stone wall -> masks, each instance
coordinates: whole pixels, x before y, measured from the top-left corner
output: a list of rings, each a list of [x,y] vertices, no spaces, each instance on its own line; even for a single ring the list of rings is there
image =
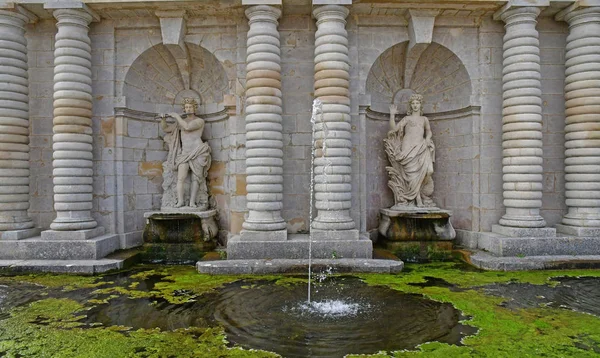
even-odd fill
[[[314,68],[314,43],[316,27],[314,21],[309,14],[295,15],[288,15],[284,13],[280,21],[279,28],[281,39],[283,109],[284,181],[283,192],[284,196],[282,216],[286,220],[289,233],[308,232],[310,198],[309,194],[312,147],[312,137],[311,116],[313,96]]]
[[[26,35],[28,44],[30,123],[30,192],[31,198],[29,212],[37,227],[48,228],[55,217],[53,206],[52,157],[53,80],[54,66],[54,38],[56,29],[54,20],[45,20],[27,27]]]
[[[173,104],[179,91],[185,88],[180,72],[182,59],[163,45],[159,20],[150,12],[146,17],[105,19],[91,24],[92,56],[94,159],[93,218],[108,231],[138,237],[145,224],[143,212],[160,208],[162,161],[166,155],[161,129],[152,114],[182,110]],[[504,30],[502,22],[492,20],[491,15],[466,17],[444,13],[437,18],[430,51],[411,73],[412,88],[425,94],[425,112],[430,118],[436,146],[435,201],[440,207],[454,211],[453,222],[456,228],[488,232],[503,214],[502,181],[502,49]],[[209,175],[209,185],[218,207],[222,240],[240,232],[246,211],[245,124],[244,118],[247,20],[238,8],[227,15],[209,16],[198,14],[188,17],[186,41],[189,45],[191,61],[195,69],[190,76],[191,87],[198,91],[205,105],[199,112],[207,117],[204,138],[212,147],[213,163]],[[407,22],[403,16],[383,14],[355,14],[350,13],[347,24],[350,58],[352,137],[352,217],[362,233],[377,228],[379,209],[393,205],[392,193],[387,186],[386,159],[382,143],[387,131],[387,107],[392,100],[405,101],[406,93],[398,92],[406,86],[404,52],[408,39]],[[311,104],[313,100],[315,21],[308,12],[284,12],[278,23],[281,40],[283,110],[284,178],[282,216],[287,221],[289,234],[308,230],[311,145]],[[31,142],[31,216],[39,228],[47,229],[54,218],[52,176],[52,91],[55,20],[47,19],[27,27],[30,84]],[[559,222],[566,209],[564,202],[564,59],[567,25],[546,17],[539,20],[542,72],[544,175],[542,215],[550,226]],[[367,116],[360,117],[360,109],[367,109]]]

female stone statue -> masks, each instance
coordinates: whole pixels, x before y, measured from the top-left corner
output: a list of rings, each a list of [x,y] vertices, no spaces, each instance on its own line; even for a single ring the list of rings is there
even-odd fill
[[[185,119],[176,113],[161,115],[161,125],[166,134],[164,139],[170,149],[167,160],[163,165],[164,170],[163,177],[163,190],[164,188],[162,207],[173,207],[178,208],[185,205],[184,183],[191,171],[191,186],[189,198],[189,207],[195,208],[199,206],[202,210],[208,209],[208,191],[206,179],[211,163],[211,150],[209,144],[202,141],[201,137],[205,124],[203,119],[196,116],[197,102],[192,98],[185,98],[183,105]],[[174,172],[177,172],[176,179],[176,202],[174,202],[173,188]],[[175,123],[170,125],[166,123],[166,116],[174,117]]]
[[[394,122],[398,107],[392,104],[390,108],[390,130],[384,140],[384,145],[391,167],[386,167],[390,179],[388,184],[394,194],[395,204],[391,209],[397,209],[403,206],[412,206],[423,207],[434,206],[431,196],[433,192],[433,164],[435,160],[435,148],[432,139],[432,132],[427,117],[423,116],[422,108],[423,100],[422,95],[413,94],[410,98],[406,117],[402,118],[398,123]]]

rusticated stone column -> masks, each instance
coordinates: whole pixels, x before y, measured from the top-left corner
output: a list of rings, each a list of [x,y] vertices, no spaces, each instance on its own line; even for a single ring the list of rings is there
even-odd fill
[[[567,21],[569,25],[569,34],[567,38],[565,93],[566,105],[565,146],[565,171],[566,203],[568,210],[562,221],[563,225],[557,225],[557,230],[566,234],[581,236],[600,236],[600,6],[600,2],[596,2],[596,6],[586,7],[576,3],[558,14],[556,19]]]
[[[55,43],[54,79],[53,160],[54,206],[57,216],[51,225],[51,229],[60,231],[93,229],[98,225],[91,216],[92,202],[93,161],[92,146],[92,102],[91,43],[88,33],[88,26],[92,20],[91,14],[84,9],[56,9],[53,13],[57,21],[58,30]]]
[[[312,226],[316,231],[353,230],[351,232],[342,233],[340,237],[347,239],[353,238],[358,239],[358,230],[354,230],[355,224],[349,214],[352,193],[351,174],[351,136],[349,78],[348,36],[345,27],[349,9],[340,5],[324,5],[315,7],[313,11],[317,26],[315,45],[315,95],[323,104],[323,115],[317,118],[315,134],[316,157],[315,162],[315,206],[318,212]]]
[[[493,232],[513,236],[547,236],[555,233],[555,229],[545,228],[546,222],[540,215],[542,200],[543,161],[542,154],[542,120],[539,43],[536,18],[541,11],[541,7],[507,7],[494,16],[505,22],[506,33],[504,37],[503,54],[503,193],[506,212],[497,225],[492,226]]]
[[[31,19],[18,11],[25,11],[16,7],[10,10],[0,10],[0,237],[4,239],[17,239],[29,237],[38,234],[39,230],[34,229],[34,224],[27,212],[29,208],[29,102],[28,79],[27,44],[24,27]]]
[[[281,215],[283,192],[282,91],[281,93],[280,37],[277,27],[281,11],[279,7],[268,5],[251,6],[245,11],[250,27],[247,37],[246,112],[246,156],[247,206],[249,213],[243,224],[242,238],[268,240],[285,239],[287,235],[286,224]],[[271,232],[267,236],[264,232]]]

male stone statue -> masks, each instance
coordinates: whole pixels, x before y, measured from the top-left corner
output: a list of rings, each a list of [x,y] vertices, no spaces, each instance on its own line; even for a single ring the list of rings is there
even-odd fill
[[[410,98],[406,116],[396,123],[394,118],[398,108],[392,104],[390,108],[390,130],[384,140],[384,145],[391,167],[386,167],[390,178],[388,185],[394,193],[395,205],[391,209],[398,209],[404,206],[431,207],[435,205],[431,198],[434,189],[432,176],[433,172],[433,164],[435,160],[435,148],[432,139],[432,133],[427,116],[423,116],[422,108],[423,100],[422,95],[414,94]]]
[[[189,174],[191,174],[189,200],[189,207],[208,210],[208,191],[206,179],[211,163],[211,150],[209,144],[202,141],[201,137],[205,123],[203,119],[196,116],[197,102],[192,98],[185,98],[183,104],[185,118],[176,113],[162,114],[160,118],[162,128],[166,134],[164,139],[170,149],[167,160],[163,165],[163,190],[162,208],[179,208],[185,206],[185,182]],[[167,124],[166,117],[171,117],[175,119],[175,123]],[[173,189],[173,182],[176,177],[176,184]]]

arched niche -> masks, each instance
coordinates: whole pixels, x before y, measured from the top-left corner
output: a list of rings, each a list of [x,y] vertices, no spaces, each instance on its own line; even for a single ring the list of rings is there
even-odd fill
[[[390,103],[397,103],[400,113],[405,113],[408,97],[415,92],[423,95],[425,102],[425,113],[433,113],[446,112],[469,107],[472,90],[470,77],[467,70],[458,57],[452,51],[437,43],[432,43],[423,48],[409,49],[409,42],[407,41],[395,45],[383,52],[372,65],[366,81],[366,91],[371,97],[371,109],[376,112],[388,113]]]
[[[393,205],[393,194],[389,188],[386,168],[389,164],[382,142],[389,130],[389,106],[393,103],[399,107],[396,122],[405,115],[410,95],[416,93],[424,96],[424,113],[429,119],[436,148],[436,161],[434,165],[434,175],[435,189],[433,198],[438,207],[453,211],[452,221],[454,228],[478,231],[478,205],[473,201],[479,187],[477,176],[479,163],[479,108],[471,103],[473,88],[471,78],[464,64],[456,54],[439,43],[417,44],[411,48],[408,41],[391,46],[379,56],[372,65],[366,80],[366,94],[370,95],[370,107],[366,109],[366,157],[365,170],[367,174],[367,231],[377,227],[379,210]]]
[[[194,92],[198,94],[201,106],[200,114],[203,106],[214,106],[223,102],[223,97],[228,91],[228,81],[226,73],[222,65],[214,55],[202,47],[191,43],[186,43],[184,48],[159,44],[152,47],[143,52],[133,63],[126,74],[122,92],[124,105],[127,109],[150,113],[157,113],[174,111],[180,111],[178,94],[185,92]],[[215,112],[215,110],[208,110],[208,112]]]

